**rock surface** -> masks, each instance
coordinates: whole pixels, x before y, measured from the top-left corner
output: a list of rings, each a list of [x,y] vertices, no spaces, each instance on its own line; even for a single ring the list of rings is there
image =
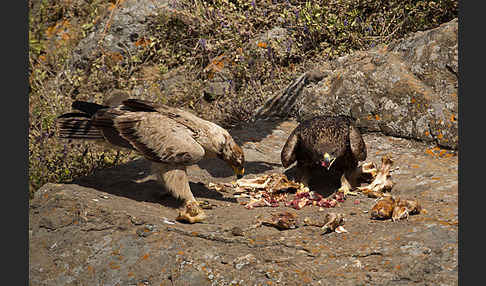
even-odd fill
[[[379,46],[367,51],[360,51],[322,64],[318,70],[306,73],[298,78],[281,94],[271,98],[267,102],[257,113],[257,117],[280,116],[295,116],[300,121],[316,115],[325,114],[344,114],[353,116],[362,130],[371,131],[379,131],[386,135],[416,139],[435,143],[441,146],[458,150],[458,42],[457,37],[459,23],[456,19],[435,29],[423,32],[418,32],[404,39],[397,40],[386,46]]]
[[[173,1],[154,1],[126,0],[120,2],[118,7],[111,12],[110,15],[98,23],[90,33],[80,42],[75,50],[69,63],[68,71],[79,69],[85,69],[90,67],[92,62],[98,55],[101,51],[111,54],[117,54],[126,59],[138,48],[135,46],[136,41],[147,35],[147,22],[150,17],[157,15],[158,9],[169,9],[173,8]]]
[[[287,207],[245,209],[231,193],[224,193],[208,190],[209,182],[233,181],[232,170],[218,160],[206,160],[190,169],[191,188],[198,200],[207,200],[213,208],[205,210],[209,217],[206,222],[192,225],[175,222],[179,202],[163,192],[160,186],[152,181],[137,183],[132,182],[147,175],[149,164],[141,159],[113,169],[98,170],[93,176],[80,178],[72,184],[46,184],[36,192],[29,209],[29,271],[30,285],[411,285],[458,285],[458,159],[450,151],[435,149],[424,143],[372,133],[363,135],[368,148],[368,160],[379,164],[382,155],[390,154],[394,162],[392,195],[410,199],[417,199],[427,211],[398,222],[371,220],[369,212],[375,200],[364,196],[350,197],[334,208],[321,210],[311,205],[297,211]],[[240,126],[233,129],[232,134],[243,147],[248,161],[246,169],[249,178],[264,173],[284,171],[280,163],[280,151],[288,135],[296,125],[296,121],[268,121],[260,120],[249,126]],[[281,231],[267,226],[253,227],[261,217],[279,211],[292,211],[301,219],[307,216],[315,220],[321,219],[329,212],[345,214],[344,226],[348,233],[322,233],[319,227],[307,226]]]

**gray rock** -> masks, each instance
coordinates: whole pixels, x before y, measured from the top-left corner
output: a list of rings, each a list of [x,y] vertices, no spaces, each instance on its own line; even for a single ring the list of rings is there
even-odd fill
[[[267,100],[266,104],[256,113],[256,117],[281,116],[296,116],[299,121],[318,115],[327,114],[344,114],[353,116],[357,121],[358,126],[365,131],[380,131],[385,134],[399,137],[410,138],[437,143],[438,145],[454,149],[458,149],[458,114],[457,41],[458,21],[456,19],[435,29],[416,33],[404,39],[398,40],[387,46],[379,46],[367,51],[360,51],[323,64],[319,70],[305,73],[295,80],[283,93]],[[319,76],[317,82],[312,80],[317,73]]]
[[[176,217],[180,203],[172,196],[155,196],[164,192],[162,187],[154,182],[134,183],[141,173],[148,173],[151,164],[141,159],[118,167],[100,170],[87,177],[79,178],[72,184],[46,184],[35,193],[29,207],[29,280],[34,285],[174,285],[264,285],[271,281],[273,285],[362,285],[364,280],[369,285],[407,285],[413,281],[418,285],[457,285],[458,261],[458,212],[457,157],[437,158],[423,152],[431,146],[422,142],[370,133],[363,136],[368,148],[368,160],[378,165],[383,154],[389,154],[402,172],[390,174],[395,185],[390,194],[408,199],[416,198],[427,211],[396,222],[370,220],[369,211],[374,203],[374,199],[359,196],[360,204],[354,204],[355,198],[348,198],[333,210],[320,211],[314,206],[307,206],[297,211],[299,218],[311,217],[317,219],[330,211],[355,214],[347,217],[345,234],[330,233],[323,235],[319,227],[306,226],[282,232],[267,226],[254,227],[258,221],[270,213],[289,211],[289,207],[263,207],[250,210],[244,208],[231,192],[219,192],[207,189],[210,182],[230,182],[235,179],[230,168],[216,159],[209,159],[189,168],[191,189],[198,200],[208,201],[216,207],[204,211],[209,215],[206,222],[192,225],[178,222],[166,223]],[[280,162],[280,151],[290,133],[297,125],[296,121],[260,121],[235,128],[230,132],[241,145],[247,158],[246,173],[249,178],[258,175],[285,171]],[[232,229],[236,227],[241,229],[235,233]],[[422,174],[434,174],[428,178]]]
[[[77,68],[84,69],[90,66],[92,61],[98,52],[100,52],[100,48],[106,52],[111,53],[119,53],[126,58],[136,50],[135,42],[139,39],[147,34],[147,27],[146,23],[149,17],[157,15],[158,8],[168,8],[173,1],[166,0],[158,1],[127,0],[122,2],[117,9],[113,9],[113,14],[108,16],[95,27],[84,39],[80,41],[77,47],[74,51],[68,65],[72,67],[67,70],[74,70]]]
[[[251,40],[251,44],[249,48],[255,51],[255,53],[258,57],[268,59],[275,61],[281,62],[292,57],[296,57],[300,51],[298,47],[295,42],[286,28],[276,27],[272,29],[265,32]]]

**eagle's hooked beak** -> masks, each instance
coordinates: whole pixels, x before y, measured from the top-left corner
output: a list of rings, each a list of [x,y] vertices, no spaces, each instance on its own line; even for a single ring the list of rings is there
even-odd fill
[[[325,153],[323,157],[323,161],[321,161],[321,164],[324,168],[325,166],[328,171],[332,165],[336,158],[331,157],[328,153]]]
[[[242,167],[232,166],[232,167],[237,179],[241,179],[243,177],[244,173],[244,168]]]

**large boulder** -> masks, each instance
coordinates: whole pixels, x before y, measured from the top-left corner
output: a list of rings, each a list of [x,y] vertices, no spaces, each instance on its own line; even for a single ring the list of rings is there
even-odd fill
[[[458,21],[456,19],[434,29],[424,32],[418,32],[404,39],[395,41],[388,45],[379,46],[367,51],[359,51],[322,64],[318,70],[305,73],[298,78],[281,94],[269,99],[263,107],[257,111],[257,117],[277,116],[295,116],[300,121],[317,115],[330,114],[344,114],[353,116],[363,131],[380,131],[385,134],[399,137],[412,138],[436,143],[440,146],[458,149],[458,43],[457,39]]]

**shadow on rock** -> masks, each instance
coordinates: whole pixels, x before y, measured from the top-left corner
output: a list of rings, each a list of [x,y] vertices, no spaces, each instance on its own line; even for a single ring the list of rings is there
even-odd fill
[[[166,191],[163,185],[155,180],[149,180],[141,182],[136,182],[150,174],[150,163],[142,159],[139,159],[116,167],[97,170],[92,174],[88,176],[76,178],[72,183],[91,188],[114,195],[123,197],[142,202],[157,203],[170,208],[177,208],[182,206],[182,201],[173,197],[170,193]],[[220,193],[213,190],[209,190],[203,183],[196,183],[190,182],[191,191],[198,200],[205,199],[211,199],[230,202],[237,202],[232,198],[226,198]]]
[[[249,175],[250,174],[261,174],[267,171],[276,169],[277,168],[283,166],[279,163],[275,163],[262,161],[250,161],[245,164],[245,174]]]
[[[247,142],[260,142],[265,138],[273,133],[281,123],[285,122],[287,119],[279,117],[273,117],[270,119],[258,119],[254,122],[250,123],[244,122],[237,125],[229,131],[232,136],[237,144],[242,145]]]
[[[214,178],[222,178],[233,177],[235,176],[231,167],[222,161],[218,159],[208,159],[200,161],[197,165],[201,168],[205,170]],[[281,164],[274,163],[261,161],[247,161],[244,166],[245,170],[245,176],[251,174],[261,174],[264,172],[275,169],[277,167],[281,167]]]

